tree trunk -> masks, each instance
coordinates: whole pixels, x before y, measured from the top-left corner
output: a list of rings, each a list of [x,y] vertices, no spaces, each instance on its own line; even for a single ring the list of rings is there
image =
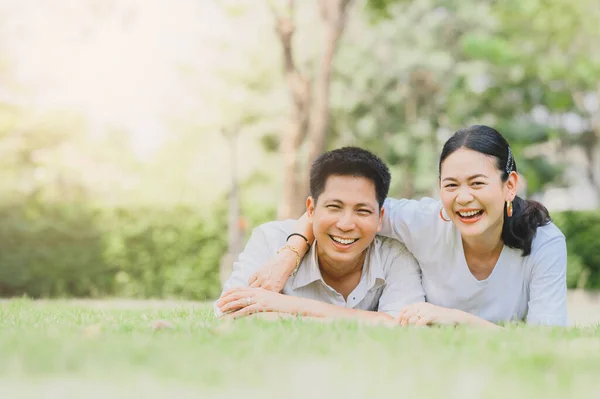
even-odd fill
[[[307,171],[299,171],[300,162],[298,151],[305,139],[309,134],[309,151],[308,166],[323,151],[329,122],[329,89],[331,78],[332,63],[337,45],[345,23],[347,6],[352,0],[319,0],[321,18],[325,24],[325,32],[324,54],[320,64],[315,83],[315,95],[312,116],[314,121],[309,132],[311,113],[311,81],[299,72],[294,59],[292,39],[295,28],[293,19],[295,3],[293,0],[288,0],[287,15],[282,15],[271,4],[271,8],[276,20],[276,30],[282,50],[284,72],[292,102],[290,119],[280,144],[280,151],[283,161],[283,197],[278,210],[278,219],[298,218],[304,210],[308,189]]]
[[[292,39],[295,29],[293,18],[295,5],[294,0],[289,0],[287,10],[287,15],[280,14],[270,3],[276,22],[276,30],[282,50],[284,76],[286,78],[292,106],[290,118],[280,143],[280,152],[283,163],[283,197],[278,210],[278,219],[297,218],[298,198],[298,189],[301,183],[298,167],[298,149],[307,133],[309,119],[310,101],[310,81],[300,73],[295,64],[292,43]]]
[[[309,133],[309,156],[308,160],[310,165],[324,151],[326,139],[326,135],[329,125],[329,105],[331,76],[334,56],[347,19],[347,11],[350,0],[320,0],[319,4],[320,10],[321,18],[325,26],[324,45],[324,49],[317,76],[314,87],[314,102],[311,127]]]

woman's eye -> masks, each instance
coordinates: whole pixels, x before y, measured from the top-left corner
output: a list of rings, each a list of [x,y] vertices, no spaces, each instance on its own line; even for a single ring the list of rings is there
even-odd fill
[[[483,182],[473,182],[472,185],[479,186],[486,184]]]
[[[457,184],[451,183],[446,185],[445,184],[445,188],[453,188],[457,187]]]

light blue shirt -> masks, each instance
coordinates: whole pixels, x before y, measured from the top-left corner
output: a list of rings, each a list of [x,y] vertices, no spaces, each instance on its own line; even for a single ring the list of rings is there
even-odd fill
[[[490,276],[483,280],[477,280],[470,271],[465,258],[460,232],[452,222],[444,222],[439,216],[442,202],[429,198],[425,198],[419,201],[387,199],[384,204],[385,214],[381,234],[403,242],[419,263],[422,273],[422,280],[427,302],[444,307],[462,310],[492,322],[527,320],[529,324],[567,325],[566,296],[566,260],[567,254],[565,237],[553,223],[539,227],[533,240],[531,255],[523,257],[521,250],[505,246]]]

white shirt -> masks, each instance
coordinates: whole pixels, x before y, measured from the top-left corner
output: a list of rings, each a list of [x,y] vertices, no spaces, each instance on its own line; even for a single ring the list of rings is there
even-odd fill
[[[477,280],[470,271],[466,262],[460,233],[452,222],[444,222],[440,217],[441,202],[430,198],[425,198],[419,201],[387,199],[384,205],[385,215],[381,234],[402,241],[417,259],[422,271],[422,280],[427,302],[444,307],[463,310],[492,322],[527,320],[531,324],[567,325],[566,298],[566,238],[553,223],[539,227],[533,240],[531,255],[523,257],[521,250],[505,246],[490,276],[483,280]]]
[[[424,296],[419,268],[417,262],[403,244],[396,240],[377,236],[368,248],[360,280],[355,288],[346,299],[323,280],[317,259],[316,242],[302,260],[296,275],[289,278],[282,292],[284,294],[317,300],[344,307],[364,310],[385,312],[395,317],[403,306],[424,300]],[[240,286],[248,286],[249,277],[275,255],[277,250],[285,244],[287,236],[292,232],[296,220],[288,220],[267,223],[255,228],[244,250],[234,264],[232,275],[223,286],[223,291]]]

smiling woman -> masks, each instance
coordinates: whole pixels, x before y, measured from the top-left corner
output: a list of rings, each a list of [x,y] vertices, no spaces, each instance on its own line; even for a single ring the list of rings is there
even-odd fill
[[[524,200],[516,195],[518,183],[517,166],[508,143],[496,130],[486,126],[473,126],[458,131],[444,144],[439,163],[439,180],[441,203],[432,199],[412,200],[386,200],[386,210],[388,217],[384,220],[382,234],[402,240],[419,261],[423,274],[423,286],[428,302],[437,306],[428,306],[426,311],[433,321],[439,319],[457,322],[469,321],[477,323],[486,320],[494,323],[525,320],[531,324],[566,325],[566,247],[564,235],[552,224],[547,209],[537,202]],[[423,310],[416,306],[403,313],[402,321],[406,322]],[[455,309],[466,312],[478,318],[466,317]]]
[[[508,143],[500,133],[488,126],[472,126],[456,132],[444,145],[439,161],[439,184],[441,201],[430,198],[415,200],[389,198],[385,201],[381,235],[402,241],[419,262],[422,273],[422,283],[427,303],[410,304],[400,312],[398,321],[402,324],[469,324],[491,326],[502,322],[523,321],[531,324],[562,325],[567,324],[566,305],[566,245],[564,236],[552,222],[546,208],[537,202],[525,200],[516,195],[519,177],[516,163]],[[293,265],[281,258],[280,263],[272,261],[258,272],[261,284],[275,290],[279,288],[273,281],[285,281]],[[301,229],[306,235],[311,232],[307,223]]]

